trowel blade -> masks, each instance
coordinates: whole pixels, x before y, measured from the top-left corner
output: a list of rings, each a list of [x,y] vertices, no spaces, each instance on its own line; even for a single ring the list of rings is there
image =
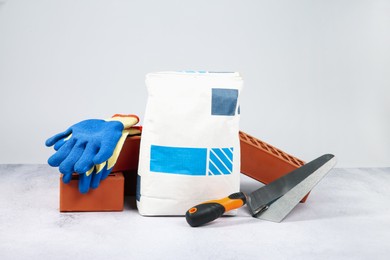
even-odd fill
[[[254,215],[254,217],[265,220],[276,222],[281,222],[294,208],[320,181],[336,164],[336,158],[332,155],[325,155],[327,160],[324,164],[314,171],[283,195],[273,202],[268,205],[259,213]],[[289,174],[285,176],[288,177]]]

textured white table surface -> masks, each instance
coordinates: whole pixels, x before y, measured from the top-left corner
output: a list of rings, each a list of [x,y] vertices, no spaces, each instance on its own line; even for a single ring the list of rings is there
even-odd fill
[[[245,208],[240,209],[237,217],[224,217],[206,226],[198,228],[190,228],[183,217],[141,217],[134,206],[134,198],[126,198],[124,212],[90,213],[59,213],[58,173],[56,169],[43,165],[0,165],[0,259],[201,259],[390,259],[390,168],[350,169],[334,169],[315,187],[306,203],[298,205],[282,223],[267,222],[250,217]],[[242,175],[242,191],[251,191],[262,185]]]

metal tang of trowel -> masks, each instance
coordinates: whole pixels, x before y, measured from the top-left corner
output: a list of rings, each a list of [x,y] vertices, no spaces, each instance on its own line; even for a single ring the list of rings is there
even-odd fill
[[[336,164],[336,159],[334,155],[330,154],[326,154],[314,160],[264,186],[247,195],[242,192],[232,194],[225,198],[217,200],[213,200],[205,202],[193,207],[186,212],[186,220],[190,226],[195,227],[208,223],[218,218],[228,211],[239,208],[247,203],[250,212],[252,216],[260,219],[277,222],[281,222],[292,210]]]

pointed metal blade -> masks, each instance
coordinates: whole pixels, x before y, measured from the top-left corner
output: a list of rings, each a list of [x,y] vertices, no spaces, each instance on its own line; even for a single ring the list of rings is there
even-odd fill
[[[259,218],[279,222],[299,203],[299,202],[326,174],[335,164],[336,160],[334,155],[326,154],[308,163],[278,179],[263,187],[251,193],[248,197],[247,204],[252,215]],[[308,179],[311,175],[315,176],[309,179]],[[302,182],[307,179],[307,181],[303,183]]]
[[[256,216],[257,218],[270,221],[277,222],[281,222],[294,208],[305,196],[309,192],[313,189],[316,184],[333,168],[336,163],[336,159],[334,157],[326,163],[321,167],[293,188],[288,192],[273,203],[264,211]]]

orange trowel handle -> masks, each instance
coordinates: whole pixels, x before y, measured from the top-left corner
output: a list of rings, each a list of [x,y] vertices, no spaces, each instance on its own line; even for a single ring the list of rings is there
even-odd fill
[[[193,207],[186,212],[186,220],[190,226],[195,227],[205,224],[214,220],[218,218],[224,214],[224,213],[234,209],[240,208],[241,206],[245,205],[246,201],[246,196],[243,192],[239,192],[230,195],[222,199],[217,200],[213,200],[205,202]]]

